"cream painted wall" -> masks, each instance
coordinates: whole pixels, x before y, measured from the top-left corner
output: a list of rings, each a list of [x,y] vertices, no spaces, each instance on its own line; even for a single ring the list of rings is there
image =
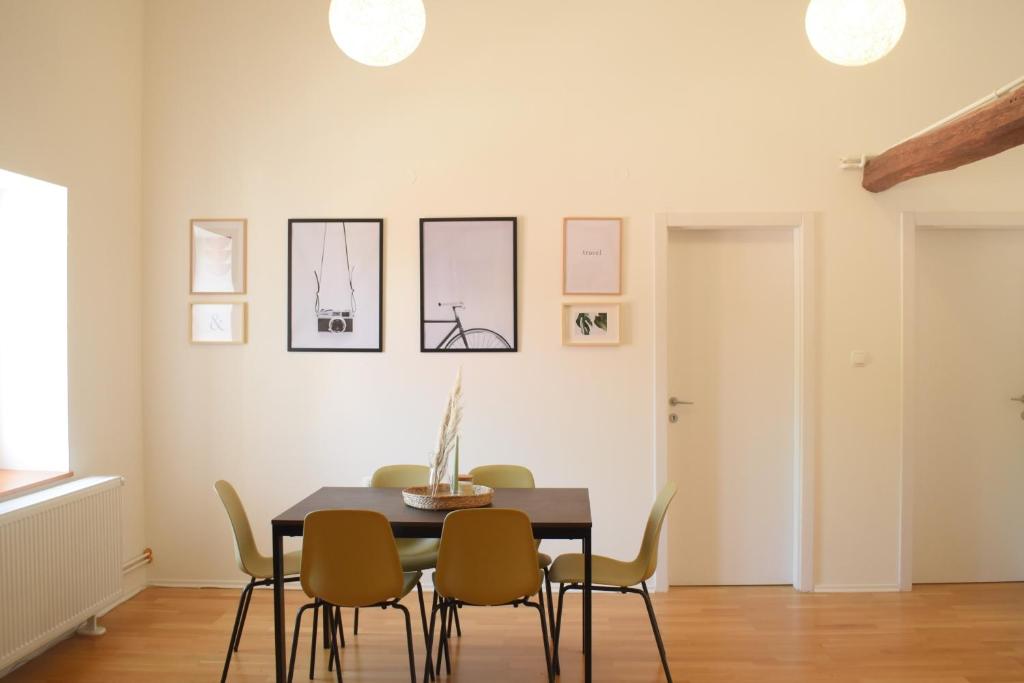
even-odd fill
[[[804,0],[481,2],[428,0],[428,32],[418,52],[398,67],[378,71],[347,60],[330,41],[326,1],[183,0],[148,4],[145,29],[143,297],[144,403],[148,535],[157,557],[152,576],[161,581],[236,580],[228,528],[210,485],[220,476],[235,481],[269,550],[269,517],[322,484],[357,484],[380,463],[424,460],[455,368],[465,367],[465,464],[510,461],[529,465],[543,485],[586,485],[593,491],[596,552],[626,556],[634,552],[653,492],[652,216],[659,211],[816,211],[820,222],[820,394],[816,537],[817,584],[822,587],[891,587],[896,584],[899,466],[898,214],[902,210],[1022,210],[1024,148],[942,176],[917,180],[878,196],[859,189],[859,173],[837,171],[838,156],[879,150],[1021,74],[1024,3],[1007,0],[908,0],[909,24],[901,45],[884,61],[858,70],[835,67],[814,54],[803,35]],[[492,358],[418,353],[418,217],[451,215],[520,216],[520,353]],[[290,354],[285,351],[287,221],[288,217],[386,217],[385,350],[384,354]],[[624,289],[626,344],[616,349],[565,349],[559,343],[561,217],[580,214],[625,216]],[[250,343],[240,348],[193,347],[187,342],[188,219],[238,215],[249,218]],[[854,348],[871,352],[871,365],[855,370],[847,361]]]
[[[140,0],[0,0],[0,167],[68,187],[68,279],[70,467],[79,475],[108,474],[125,476],[124,554],[127,558],[139,554],[148,541],[144,532],[141,385],[141,245],[140,241],[142,118],[142,50],[143,6]],[[145,584],[145,569],[126,576],[127,590]],[[32,296],[30,283],[23,295]]]

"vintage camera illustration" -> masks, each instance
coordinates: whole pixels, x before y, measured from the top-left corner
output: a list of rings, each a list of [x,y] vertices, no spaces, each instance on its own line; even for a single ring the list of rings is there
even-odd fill
[[[318,332],[343,333],[350,333],[353,331],[354,319],[352,311],[340,311],[332,309],[320,309],[317,316]]]

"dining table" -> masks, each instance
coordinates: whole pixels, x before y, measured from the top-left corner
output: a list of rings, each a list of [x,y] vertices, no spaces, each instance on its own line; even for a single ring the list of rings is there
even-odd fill
[[[273,557],[274,631],[276,682],[283,683],[287,680],[287,662],[285,642],[284,585],[283,566],[285,537],[302,536],[304,519],[311,512],[328,509],[371,510],[382,514],[389,520],[395,538],[440,538],[445,518],[449,511],[423,510],[405,505],[401,488],[345,487],[324,487],[317,490],[272,519]],[[592,523],[588,488],[499,488],[494,490],[490,507],[518,509],[529,515],[535,539],[564,539],[581,541],[584,563],[582,648],[584,660],[584,680],[588,683],[592,680]]]

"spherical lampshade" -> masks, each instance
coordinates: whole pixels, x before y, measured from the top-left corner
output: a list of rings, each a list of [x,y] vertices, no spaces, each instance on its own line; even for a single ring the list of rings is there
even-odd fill
[[[868,64],[882,58],[892,50],[901,38],[906,22],[906,11],[904,0],[811,0],[808,6],[805,19],[806,32],[813,48],[828,61],[842,66],[858,66]]]
[[[356,61],[369,66],[390,66],[403,60],[416,50],[424,34],[426,23],[425,8],[422,0],[331,0],[329,11],[329,25],[334,40],[343,52]]]

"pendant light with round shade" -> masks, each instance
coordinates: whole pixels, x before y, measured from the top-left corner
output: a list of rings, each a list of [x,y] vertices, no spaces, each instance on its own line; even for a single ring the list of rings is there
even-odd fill
[[[423,0],[331,0],[329,11],[329,23],[332,36],[340,49],[352,59],[365,65],[380,67],[393,65],[405,59],[416,50],[425,32],[426,18]]]
[[[902,36],[906,22],[906,8],[903,0],[811,0],[807,8],[805,19],[806,32],[812,46],[826,60],[842,66],[862,66],[881,59],[893,49]]]

